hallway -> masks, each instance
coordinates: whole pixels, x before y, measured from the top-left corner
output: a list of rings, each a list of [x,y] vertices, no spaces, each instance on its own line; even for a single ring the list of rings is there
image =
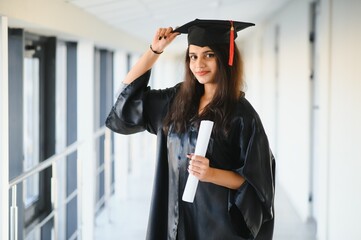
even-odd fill
[[[359,172],[361,168],[361,110],[361,72],[359,57],[361,53],[361,0],[269,0],[243,1],[201,0],[196,2],[191,0],[170,1],[164,0],[0,0],[0,240],[58,240],[93,239],[140,240],[145,239],[153,181],[155,148],[147,137],[135,135],[128,137],[113,133],[103,125],[118,94],[119,84],[144,51],[150,53],[151,38],[158,27],[177,26],[197,18],[252,22],[256,25],[243,34],[239,34],[235,43],[242,53],[246,97],[260,116],[277,163],[274,240],[360,240],[358,221],[361,212],[361,176]],[[166,50],[153,66],[149,86],[154,89],[162,89],[173,86],[184,79],[187,38],[183,33]],[[315,221],[306,222],[309,217]]]

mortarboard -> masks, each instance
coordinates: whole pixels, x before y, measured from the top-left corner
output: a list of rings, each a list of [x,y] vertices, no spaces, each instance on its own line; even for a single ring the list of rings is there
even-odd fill
[[[217,44],[225,44],[229,43],[230,47],[229,62],[230,67],[233,65],[234,41],[237,37],[237,32],[248,27],[256,25],[255,24],[246,22],[231,21],[225,20],[207,20],[195,19],[195,20],[185,24],[175,29],[174,32],[188,34],[188,45],[196,45],[202,47]]]

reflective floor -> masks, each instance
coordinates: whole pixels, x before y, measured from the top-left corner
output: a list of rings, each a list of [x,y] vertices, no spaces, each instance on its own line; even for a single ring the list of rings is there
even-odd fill
[[[141,164],[146,167],[131,175],[129,181],[128,196],[126,200],[119,200],[111,199],[110,208],[106,209],[97,217],[96,221],[95,240],[141,240],[145,239],[149,208],[153,176],[153,163],[149,161],[148,163]],[[315,224],[310,222],[305,223],[300,220],[285,194],[280,187],[277,187],[275,206],[276,212],[276,216],[274,240],[316,240],[315,235]]]

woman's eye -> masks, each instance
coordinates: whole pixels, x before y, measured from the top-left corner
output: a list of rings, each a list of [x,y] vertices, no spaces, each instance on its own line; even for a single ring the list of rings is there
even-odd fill
[[[207,59],[208,58],[212,58],[215,57],[215,54],[213,53],[210,53],[206,54]]]
[[[190,57],[190,60],[194,60],[193,61],[197,59],[197,56],[193,55],[188,56]]]

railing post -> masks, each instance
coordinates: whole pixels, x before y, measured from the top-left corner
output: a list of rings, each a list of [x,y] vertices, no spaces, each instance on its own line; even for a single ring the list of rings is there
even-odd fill
[[[112,175],[111,166],[111,131],[108,129],[105,130],[104,145],[104,164],[105,184],[105,205],[107,209],[108,213],[108,219],[110,223],[111,221],[111,208],[110,204],[111,188],[111,179]]]
[[[54,240],[57,240],[58,238],[58,232],[57,230],[59,218],[58,220],[58,213],[59,209],[58,205],[58,201],[57,176],[57,163],[55,160],[52,164],[52,169],[51,188],[51,200],[53,205],[54,217],[54,226],[53,224],[54,233],[53,238],[54,236]]]
[[[13,240],[18,240],[18,215],[17,200],[17,185],[14,185],[12,188],[11,193],[12,191],[12,202],[10,210],[10,239]]]

